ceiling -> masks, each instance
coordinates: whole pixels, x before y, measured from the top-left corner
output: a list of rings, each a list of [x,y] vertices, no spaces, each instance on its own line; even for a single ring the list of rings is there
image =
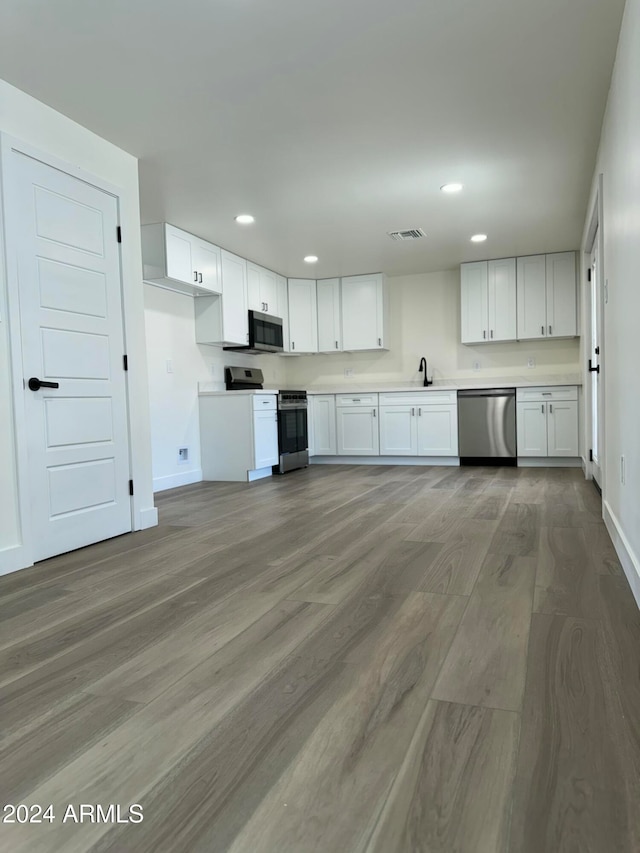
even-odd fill
[[[352,0],[25,0],[3,0],[0,9],[0,76],[140,158],[142,222],[165,220],[289,276],[325,277],[383,270],[394,275],[451,268],[462,261],[578,248],[625,0]],[[415,242],[392,242],[386,231],[422,227],[428,236]],[[446,197],[438,188],[451,180],[465,184],[463,193]],[[237,226],[233,216],[249,211],[257,218],[252,226]],[[474,246],[468,238],[479,231],[490,236],[486,243]],[[321,259],[313,268],[301,261],[309,253]]]

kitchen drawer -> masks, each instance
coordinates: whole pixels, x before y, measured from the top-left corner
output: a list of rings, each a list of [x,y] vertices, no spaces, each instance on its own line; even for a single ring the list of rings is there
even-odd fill
[[[336,394],[336,406],[339,407],[361,407],[378,407],[378,393],[370,394],[355,395]]]
[[[577,386],[539,386],[537,387],[525,387],[516,389],[516,398],[517,402],[577,401],[578,397],[578,390]]]
[[[457,401],[457,393],[455,390],[445,391],[436,391],[426,390],[422,392],[394,392],[382,393],[379,395],[380,405],[399,405],[418,406],[422,407],[432,405],[455,404]]]
[[[276,403],[276,395],[255,395],[253,398],[253,411],[266,410],[276,410],[277,405]]]

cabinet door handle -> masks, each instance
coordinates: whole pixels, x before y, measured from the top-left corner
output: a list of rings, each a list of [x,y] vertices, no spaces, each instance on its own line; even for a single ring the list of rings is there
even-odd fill
[[[379,336],[378,341],[378,345],[381,346],[382,344],[381,338]]]
[[[291,349],[294,350],[295,350],[295,343],[293,340],[291,343]]]
[[[197,283],[198,283],[198,272],[196,271],[194,271],[194,282]]]
[[[336,349],[340,348],[339,347],[338,342],[336,339],[335,344]]]
[[[541,413],[544,414],[544,404],[541,404]]]
[[[552,403],[549,403],[549,411],[551,415],[553,412],[553,407]]]
[[[376,411],[375,407],[372,411],[372,414],[375,419],[376,417]]]
[[[198,277],[199,283],[201,283],[203,282],[203,278],[202,273],[198,273]]]
[[[486,339],[486,330],[483,330],[483,339]]]
[[[412,408],[411,411],[411,415],[412,417],[415,416],[415,408]]]
[[[552,333],[552,327],[550,324],[548,327],[548,332],[550,336]]]
[[[418,410],[418,415],[421,416],[422,416],[422,411],[420,407]]]
[[[545,332],[544,331],[544,325],[542,325],[541,328],[541,333],[543,336]]]

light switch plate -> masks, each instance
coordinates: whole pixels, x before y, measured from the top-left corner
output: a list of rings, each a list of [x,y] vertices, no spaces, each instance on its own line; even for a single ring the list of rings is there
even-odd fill
[[[535,359],[534,357],[529,357],[527,361],[527,368],[535,368],[536,364]]]
[[[353,368],[346,368],[344,371],[344,375],[347,379],[353,377]]]

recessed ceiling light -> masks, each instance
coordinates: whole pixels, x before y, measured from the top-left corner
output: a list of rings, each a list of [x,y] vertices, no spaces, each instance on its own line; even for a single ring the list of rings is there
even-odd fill
[[[318,257],[314,255],[307,255],[309,256],[305,256],[303,260],[307,263],[315,263],[318,261]]]
[[[471,237],[471,242],[479,243],[487,240],[487,235],[485,234],[476,234]]]
[[[235,217],[235,221],[239,224],[252,224],[255,220],[253,216],[249,214],[240,214]]]
[[[445,193],[455,193],[460,192],[463,188],[463,184],[459,183],[449,183],[440,187],[441,191]]]

